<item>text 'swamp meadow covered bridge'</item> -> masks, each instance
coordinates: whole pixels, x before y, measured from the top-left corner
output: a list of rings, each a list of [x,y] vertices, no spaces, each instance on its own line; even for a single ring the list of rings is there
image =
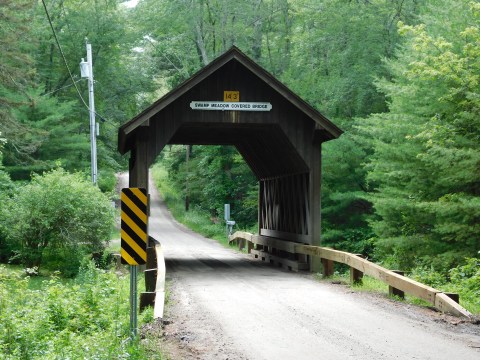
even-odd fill
[[[235,47],[232,48],[175,89],[164,96],[119,129],[119,150],[122,155],[130,151],[129,176],[129,186],[148,188],[148,168],[167,144],[206,145],[234,145],[259,181],[259,200],[258,209],[259,235],[306,244],[320,245],[320,224],[321,146],[323,142],[339,137],[343,132],[324,116],[292,92],[275,78]]]

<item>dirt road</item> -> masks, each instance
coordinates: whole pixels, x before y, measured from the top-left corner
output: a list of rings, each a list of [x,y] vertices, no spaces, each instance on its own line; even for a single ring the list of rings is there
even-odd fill
[[[467,323],[451,324],[459,320],[424,309],[387,299],[383,296],[354,292],[346,286],[315,281],[311,275],[288,272],[252,259],[248,256],[223,247],[216,242],[202,237],[181,226],[173,220],[151,184],[150,189],[152,203],[149,227],[150,235],[161,242],[166,257],[168,286],[170,301],[166,311],[166,319],[171,322],[164,327],[164,344],[172,359],[336,359],[476,359],[480,359],[480,326]]]

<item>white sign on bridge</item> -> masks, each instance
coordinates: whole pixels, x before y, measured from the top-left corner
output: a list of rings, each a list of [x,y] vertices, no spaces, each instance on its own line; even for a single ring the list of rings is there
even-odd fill
[[[191,109],[196,110],[218,110],[223,111],[227,110],[242,111],[269,111],[272,109],[272,105],[268,102],[226,102],[204,101],[192,101],[190,104]]]

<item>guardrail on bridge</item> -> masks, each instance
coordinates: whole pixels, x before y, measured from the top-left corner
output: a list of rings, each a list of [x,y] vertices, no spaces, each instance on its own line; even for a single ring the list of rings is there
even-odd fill
[[[320,258],[323,266],[323,276],[333,275],[333,263],[336,262],[348,265],[350,269],[350,277],[352,282],[360,281],[364,274],[379,280],[388,285],[390,293],[401,296],[406,293],[426,301],[442,312],[462,317],[471,318],[472,314],[458,304],[458,295],[446,293],[405,277],[402,273],[386,269],[357,255],[324,247],[302,244],[244,232],[238,231],[229,237],[230,242],[238,242],[240,249],[247,247],[249,253],[266,260],[283,262],[290,268],[297,256],[312,256]],[[288,254],[289,258],[281,257],[279,253]]]
[[[154,318],[158,318],[163,319],[164,312],[165,292],[165,262],[162,248],[160,242],[149,236],[149,241],[150,247],[147,247],[147,260],[146,269],[144,273],[145,277],[146,292],[142,292],[140,298],[140,310],[142,310],[148,306],[153,306]]]

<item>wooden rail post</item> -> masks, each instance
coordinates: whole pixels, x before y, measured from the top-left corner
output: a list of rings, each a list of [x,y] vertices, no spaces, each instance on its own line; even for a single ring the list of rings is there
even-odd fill
[[[405,295],[404,291],[398,289],[390,285],[389,286],[389,296],[396,296],[402,299],[406,298],[405,297]],[[390,270],[393,272],[399,275],[404,276],[404,271],[394,270]]]
[[[362,282],[363,277],[364,273],[361,271],[351,266],[350,269],[350,280],[351,284],[361,284]],[[357,256],[361,258],[363,258],[365,257],[361,254],[355,254],[355,256]]]
[[[242,251],[245,247],[246,240],[242,238],[239,240],[238,241],[238,246],[240,251]]]
[[[142,292],[140,295],[140,311],[143,311],[146,307],[150,306],[154,306],[155,296],[156,283],[157,279],[157,263],[155,247],[147,247],[147,257],[146,270],[144,271],[145,283],[146,292]],[[149,244],[154,244],[153,238],[149,236]]]
[[[254,247],[254,245],[251,241],[247,241],[247,253],[250,254]]]
[[[334,271],[334,261],[329,259],[321,258],[321,262],[323,269],[323,277],[328,277],[333,275]]]
[[[443,293],[446,295],[450,298],[457,303],[459,303],[459,294],[457,293]]]

